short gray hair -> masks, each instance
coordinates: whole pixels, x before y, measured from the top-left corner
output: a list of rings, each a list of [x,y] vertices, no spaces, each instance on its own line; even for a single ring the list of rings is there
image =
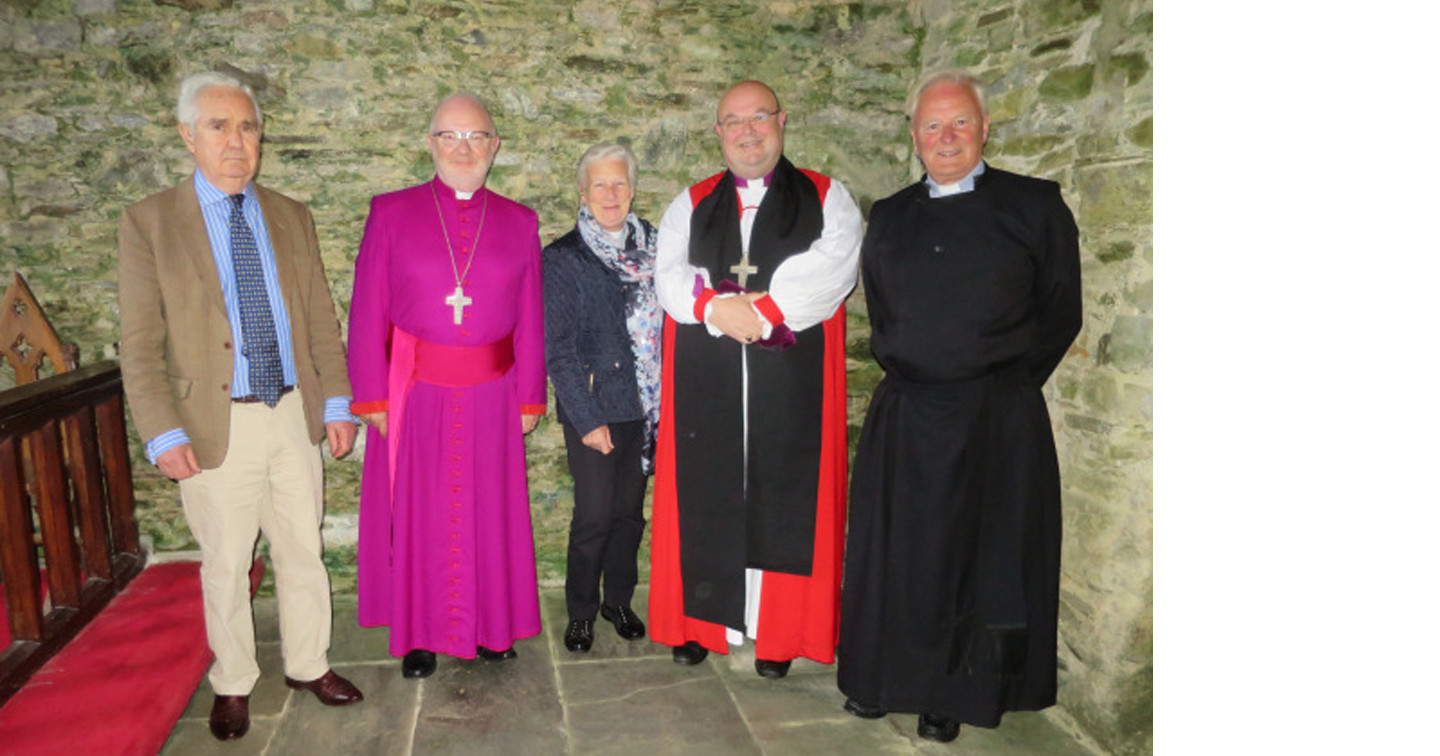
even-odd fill
[[[913,123],[921,95],[930,88],[942,84],[954,84],[970,88],[975,95],[981,109],[982,116],[989,116],[983,87],[977,78],[962,69],[952,68],[934,71],[924,76],[912,90],[907,100],[906,109],[909,118]]]
[[[579,188],[583,193],[586,187],[587,173],[589,166],[597,162],[616,159],[624,160],[627,166],[628,177],[632,190],[636,189],[637,173],[637,163],[633,152],[623,144],[604,142],[590,147],[580,159],[577,172],[577,181]]]
[[[203,72],[188,76],[182,81],[176,108],[177,123],[185,124],[193,128],[197,126],[199,115],[197,101],[199,96],[203,91],[212,87],[220,87],[236,89],[244,93],[251,102],[256,118],[257,126],[263,126],[263,118],[258,100],[253,90],[234,76],[216,72]]]

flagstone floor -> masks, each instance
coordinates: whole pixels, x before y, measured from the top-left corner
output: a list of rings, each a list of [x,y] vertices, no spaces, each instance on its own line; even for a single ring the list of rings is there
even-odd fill
[[[798,659],[787,678],[770,682],[755,675],[750,645],[723,656],[714,654],[695,668],[673,664],[668,648],[647,640],[628,642],[618,638],[609,623],[597,622],[595,647],[586,655],[567,652],[561,642],[566,622],[562,591],[542,590],[543,633],[517,643],[518,659],[497,663],[441,657],[435,675],[418,681],[401,678],[398,661],[387,654],[387,630],[358,628],[353,604],[336,603],[331,665],[362,688],[367,700],[353,707],[329,708],[284,686],[274,598],[256,600],[257,633],[262,677],[251,697],[251,731],[238,742],[214,741],[206,725],[213,692],[203,681],[162,752],[166,756],[265,754],[272,756],[399,756],[519,754],[618,754],[648,756],[675,754],[847,755],[964,753],[974,756],[1097,756],[1098,752],[1067,732],[1045,713],[1014,713],[996,730],[963,727],[957,741],[942,745],[918,739],[914,714],[896,714],[880,720],[861,720],[843,711],[833,667]],[[633,606],[644,616],[645,596],[642,589]]]

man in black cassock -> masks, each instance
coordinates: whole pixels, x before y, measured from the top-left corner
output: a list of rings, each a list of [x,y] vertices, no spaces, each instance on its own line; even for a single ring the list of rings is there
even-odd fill
[[[861,270],[872,330],[871,349],[886,375],[873,394],[854,462],[838,650],[838,685],[847,698],[845,709],[866,719],[892,712],[919,713],[919,736],[944,743],[957,737],[960,723],[994,728],[1005,711],[1042,709],[1055,703],[1061,513],[1058,462],[1042,388],[1081,328],[1078,230],[1055,182],[995,170],[980,159],[990,123],[979,84],[962,71],[943,71],[924,78],[911,99],[911,135],[927,178],[874,205],[862,247]]]

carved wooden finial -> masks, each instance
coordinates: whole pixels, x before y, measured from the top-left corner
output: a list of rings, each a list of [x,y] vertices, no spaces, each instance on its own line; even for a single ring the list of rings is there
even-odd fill
[[[24,279],[19,273],[15,273],[11,284],[0,303],[0,352],[15,373],[17,386],[38,380],[41,360],[47,356],[56,373],[62,373],[74,369],[78,363],[78,348],[73,344],[62,344]]]

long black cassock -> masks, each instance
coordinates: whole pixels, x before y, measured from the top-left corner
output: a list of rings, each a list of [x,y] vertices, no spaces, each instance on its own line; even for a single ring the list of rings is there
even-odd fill
[[[872,397],[854,463],[842,602],[837,684],[849,698],[889,711],[938,714],[977,726],[996,727],[1004,710],[1035,710],[1054,704],[1061,525],[1059,475],[1052,431],[1041,389],[1080,330],[1081,313],[1077,228],[1056,183],[986,168],[971,192],[934,199],[921,182],[875,204],[862,248],[862,274],[872,332],[871,349],[886,373]]]

